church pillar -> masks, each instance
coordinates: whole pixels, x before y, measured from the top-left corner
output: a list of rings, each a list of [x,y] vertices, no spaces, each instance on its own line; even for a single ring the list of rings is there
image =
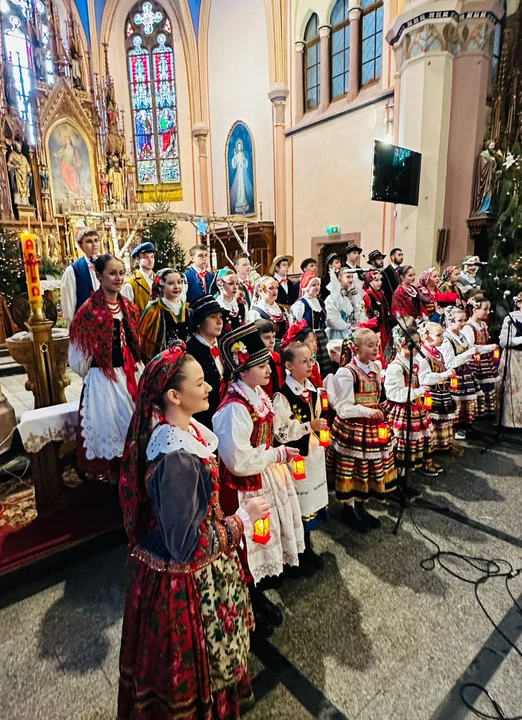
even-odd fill
[[[290,91],[281,82],[272,86],[268,96],[273,105],[274,139],[275,203],[275,222],[277,250],[279,254],[287,252],[286,225],[286,169],[285,146],[285,120],[286,102]]]
[[[198,157],[200,184],[201,204],[201,213],[208,216],[210,212],[208,165],[207,142],[209,128],[203,123],[196,123],[192,129],[192,136],[196,139],[198,148]]]
[[[304,55],[305,43],[301,41],[295,42],[295,80],[296,84],[295,101],[295,122],[297,123],[304,117]]]
[[[360,0],[355,0],[351,5],[349,12],[350,26],[350,59],[349,82],[349,89],[347,95],[347,102],[350,102],[356,98],[359,91],[360,39],[360,25],[361,9],[359,5]]]
[[[319,111],[323,112],[328,108],[330,101],[330,34],[331,28],[327,25],[319,27],[320,41],[320,94]]]

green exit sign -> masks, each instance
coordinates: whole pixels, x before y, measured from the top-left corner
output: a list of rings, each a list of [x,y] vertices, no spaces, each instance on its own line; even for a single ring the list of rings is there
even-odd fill
[[[340,232],[340,227],[336,226],[328,226],[326,230],[327,234],[339,234]]]

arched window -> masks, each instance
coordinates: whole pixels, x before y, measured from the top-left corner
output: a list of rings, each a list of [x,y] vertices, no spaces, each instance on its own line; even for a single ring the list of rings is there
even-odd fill
[[[506,0],[501,0],[501,3],[504,10],[504,14],[502,20],[496,24],[494,31],[492,55],[491,74],[491,83],[494,84],[497,82],[500,65],[501,53],[502,46],[503,30],[505,22],[507,8],[507,4]]]
[[[382,0],[362,0],[361,46],[361,86],[367,85],[380,79],[382,70],[383,19],[383,5]]]
[[[306,108],[308,110],[315,108],[319,104],[320,88],[320,48],[318,22],[318,16],[314,12],[307,24],[304,37],[305,45],[305,79],[304,77]]]
[[[180,183],[181,178],[177,126],[177,114],[174,54],[172,47],[172,29],[170,21],[161,7],[156,2],[138,2],[129,14],[125,28],[128,62],[128,72],[136,156],[137,180],[139,186]]]
[[[330,20],[331,28],[331,98],[335,99],[347,93],[349,86],[350,54],[350,35],[349,12],[349,0],[337,0],[337,1],[332,11]]]

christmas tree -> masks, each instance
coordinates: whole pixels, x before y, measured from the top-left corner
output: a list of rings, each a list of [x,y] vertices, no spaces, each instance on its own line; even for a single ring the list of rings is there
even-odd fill
[[[7,229],[0,225],[0,293],[5,298],[8,305],[10,305],[14,297],[27,291],[24,265],[22,257],[21,245],[19,237],[16,233]]]
[[[152,242],[155,247],[155,265],[156,269],[168,267],[178,270],[182,272],[186,265],[185,252],[177,236],[177,223],[165,219],[152,222],[145,230],[143,234],[143,242]]]

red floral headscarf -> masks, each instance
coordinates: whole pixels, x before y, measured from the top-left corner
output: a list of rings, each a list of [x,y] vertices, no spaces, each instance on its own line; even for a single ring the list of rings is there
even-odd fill
[[[372,289],[370,284],[374,280],[377,275],[382,275],[381,271],[377,269],[371,270],[365,273],[364,278],[363,285],[363,289],[366,290]]]
[[[449,282],[451,276],[453,272],[457,267],[457,266],[452,265],[454,266],[449,266],[444,270],[442,274],[442,278],[443,282]]]
[[[435,267],[430,267],[422,272],[419,277],[418,280],[418,286],[421,287],[426,288],[429,281],[433,272],[435,271]]]
[[[138,391],[138,400],[127,435],[123,453],[119,487],[120,503],[122,508],[125,529],[128,536],[130,549],[134,547],[153,525],[153,517],[152,506],[148,497],[145,481],[146,461],[146,448],[153,430],[160,420],[160,411],[157,405],[157,400],[179,369],[182,360],[186,354],[186,347],[184,343],[180,343],[156,356],[148,363],[140,380]]]
[[[308,326],[306,319],[302,319],[291,326],[285,334],[282,339],[280,345],[280,351],[290,344],[297,341],[297,338],[302,331],[309,327]],[[310,328],[310,332],[312,331]]]

